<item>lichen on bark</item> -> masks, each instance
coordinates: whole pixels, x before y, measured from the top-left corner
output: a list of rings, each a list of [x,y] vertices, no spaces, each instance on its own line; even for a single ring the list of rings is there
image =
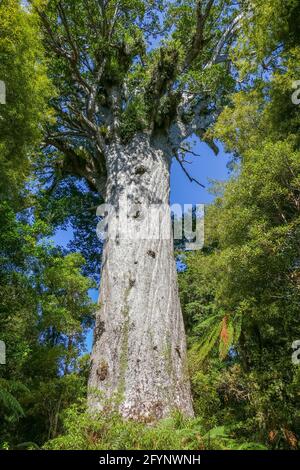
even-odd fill
[[[113,231],[118,237],[108,237],[104,246],[101,293],[101,308],[98,313],[97,323],[103,322],[104,332],[95,343],[92,355],[94,365],[105,359],[109,368],[109,380],[100,381],[95,373],[93,364],[89,383],[90,387],[103,390],[107,400],[117,396],[116,406],[124,417],[146,421],[152,421],[169,415],[175,408],[187,415],[193,415],[192,404],[189,381],[184,370],[186,359],[185,333],[178,293],[171,226],[170,222],[168,237],[164,238],[160,232],[157,238],[124,237],[117,230]],[[138,145],[116,148],[120,154],[112,160],[112,166],[108,174],[107,197],[115,206],[126,198],[129,208],[129,214],[134,214],[133,208],[138,200],[143,213],[147,213],[150,206],[158,201],[169,208],[169,177],[170,161],[161,148],[150,147],[148,140],[141,138]],[[129,215],[128,221],[133,233],[142,233],[142,220]],[[90,396],[90,406],[101,410],[101,403]],[[115,161],[121,162],[122,172],[115,170]],[[145,169],[142,175],[135,172],[142,164]],[[118,215],[112,223],[117,224]]]

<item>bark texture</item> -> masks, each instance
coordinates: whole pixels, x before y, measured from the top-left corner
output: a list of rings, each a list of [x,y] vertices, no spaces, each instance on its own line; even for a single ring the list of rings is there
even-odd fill
[[[151,206],[162,204],[169,208],[169,187],[170,161],[162,146],[150,145],[146,139],[136,137],[127,147],[117,144],[112,147],[107,162],[108,178],[106,192],[106,202],[119,209],[127,205],[128,213],[126,220],[129,233],[141,236],[131,237],[122,232],[123,224],[118,211],[112,217],[108,225],[109,236],[105,244],[102,263],[101,286],[92,355],[92,365],[89,383],[90,394],[89,399],[91,408],[100,410],[107,399],[116,403],[121,414],[127,418],[148,421],[159,419],[169,415],[172,410],[179,409],[186,415],[193,416],[193,410],[187,366],[185,333],[178,293],[176,269],[173,252],[173,239],[170,234],[169,213],[164,214],[166,218],[161,225],[165,233],[156,233],[151,237],[144,237],[145,222]],[[103,392],[103,399],[93,392],[96,390]]]

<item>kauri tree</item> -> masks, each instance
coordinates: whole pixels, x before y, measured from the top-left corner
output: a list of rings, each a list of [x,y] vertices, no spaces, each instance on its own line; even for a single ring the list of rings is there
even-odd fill
[[[228,92],[233,90],[235,83],[230,64],[230,50],[245,15],[251,14],[251,3],[225,0],[184,0],[175,2],[132,0],[33,0],[32,6],[39,15],[48,57],[49,73],[56,88],[56,94],[51,103],[56,115],[55,123],[48,126],[44,144],[44,153],[53,169],[53,178],[63,179],[71,175],[85,180],[91,190],[114,209],[109,221],[108,234],[103,253],[99,307],[96,321],[90,380],[90,404],[93,409],[102,408],[101,397],[93,391],[99,390],[106,399],[117,400],[119,410],[124,417],[147,420],[164,417],[175,407],[188,416],[194,415],[186,363],[186,346],[184,328],[178,293],[171,230],[167,223],[154,237],[143,237],[144,219],[149,208],[156,205],[169,207],[170,167],[172,159],[176,157],[185,171],[182,155],[189,137],[195,134],[216,150],[214,143],[206,139],[206,132],[221,109]],[[127,204],[127,231],[124,235],[120,211]]]

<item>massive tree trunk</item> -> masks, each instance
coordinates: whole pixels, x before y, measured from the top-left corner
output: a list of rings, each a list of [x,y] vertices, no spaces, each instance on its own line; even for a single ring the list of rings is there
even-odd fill
[[[90,391],[89,400],[92,409],[102,409],[106,399],[116,403],[120,412],[124,417],[146,421],[151,421],[167,416],[176,408],[191,417],[193,412],[186,358],[186,342],[182,314],[178,294],[176,268],[174,258],[169,209],[169,187],[170,161],[162,146],[150,145],[147,139],[138,136],[128,147],[116,144],[112,147],[107,160],[107,174],[106,202],[116,209],[108,223],[108,234],[103,253],[99,307],[96,320],[89,387]],[[160,210],[160,217],[166,217],[162,224],[152,224],[153,234],[145,236],[145,226],[150,208],[158,205],[164,205],[164,216]],[[127,205],[128,209],[127,217],[122,211]],[[103,400],[99,396],[95,390],[103,392]]]

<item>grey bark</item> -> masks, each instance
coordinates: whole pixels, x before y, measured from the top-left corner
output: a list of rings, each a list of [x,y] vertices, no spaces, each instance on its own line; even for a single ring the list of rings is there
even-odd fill
[[[108,225],[109,236],[105,243],[102,264],[100,297],[95,329],[91,371],[89,382],[89,405],[94,410],[102,409],[108,401],[115,404],[124,417],[148,422],[167,416],[176,408],[188,416],[193,416],[192,401],[187,366],[185,333],[178,293],[177,279],[168,209],[166,211],[166,218],[161,225],[165,233],[155,234],[155,239],[144,238],[145,217],[149,212],[149,207],[157,204],[169,207],[169,187],[170,160],[162,145],[150,145],[148,140],[138,136],[126,147],[116,144],[112,147],[107,159],[107,168],[108,178],[106,190],[106,202],[117,208],[127,204],[129,208],[128,225],[132,232],[141,235],[134,239],[127,236],[120,230],[116,229],[120,216],[118,212],[112,217]],[[101,391],[102,397],[94,391]]]

